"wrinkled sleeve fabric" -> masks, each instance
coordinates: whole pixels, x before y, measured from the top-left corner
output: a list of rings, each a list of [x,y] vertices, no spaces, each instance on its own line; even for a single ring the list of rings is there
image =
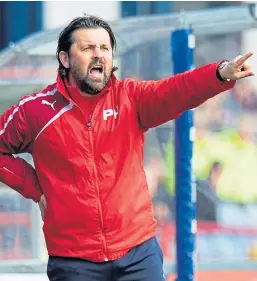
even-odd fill
[[[42,194],[35,169],[23,159],[19,157],[14,157],[13,155],[21,153],[28,152],[31,146],[31,135],[28,123],[28,118],[26,114],[26,108],[23,101],[27,98],[22,98],[18,104],[11,107],[2,114],[0,118],[0,181],[16,191],[26,198],[31,199],[38,203]]]
[[[188,71],[174,76],[156,81],[140,81],[130,80],[128,84],[130,96],[135,103],[136,108],[140,124],[146,130],[150,128],[155,127],[180,116],[185,111],[196,107],[220,93],[230,89],[234,86],[235,81],[223,82],[217,78],[216,73],[219,63],[212,63],[193,70]]]

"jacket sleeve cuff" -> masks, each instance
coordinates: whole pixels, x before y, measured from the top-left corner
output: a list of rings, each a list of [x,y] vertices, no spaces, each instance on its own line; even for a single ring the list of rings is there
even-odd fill
[[[208,81],[213,81],[212,86],[212,91],[209,92],[208,98],[212,97],[222,92],[229,90],[233,88],[236,82],[237,81],[230,80],[232,81],[222,81],[218,79],[217,74],[217,69],[219,65],[222,62],[218,62],[210,64],[208,66],[202,75],[205,76],[202,78]],[[214,78],[215,76],[215,80]]]
[[[24,188],[23,193],[22,195],[26,198],[32,199],[33,201],[37,203],[39,202],[42,195],[43,195],[43,191],[41,189],[40,185],[39,185],[37,177],[36,178],[35,174],[34,172],[32,177],[27,176],[26,179],[27,180],[23,183],[26,188]]]
[[[36,203],[38,203],[39,202],[41,197],[43,194],[41,191],[37,190],[36,190],[32,193],[31,194],[31,199]]]

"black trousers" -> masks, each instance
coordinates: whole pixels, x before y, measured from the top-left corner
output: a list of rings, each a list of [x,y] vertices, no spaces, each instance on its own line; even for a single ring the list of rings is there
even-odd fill
[[[50,281],[94,281],[92,280],[101,281],[164,281],[165,279],[163,272],[163,255],[160,247],[155,237],[134,248],[123,257],[114,261],[100,263],[92,262],[85,260],[79,259],[50,256],[47,269],[47,274]]]

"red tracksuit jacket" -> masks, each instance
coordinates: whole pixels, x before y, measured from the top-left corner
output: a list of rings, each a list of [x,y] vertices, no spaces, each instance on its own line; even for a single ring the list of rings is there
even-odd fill
[[[47,204],[43,229],[49,254],[58,256],[77,257],[97,262],[117,259],[125,254],[132,248],[155,235],[156,222],[153,216],[152,204],[147,185],[143,164],[144,132],[149,128],[154,127],[177,117],[185,110],[196,107],[211,97],[232,87],[234,82],[220,82],[216,77],[217,62],[170,78],[157,81],[136,81],[129,79],[119,81],[113,76],[90,112],[86,115],[80,107],[72,100],[62,79],[58,77],[57,82],[49,86],[41,92],[21,98],[19,104],[8,109],[0,118],[0,181],[11,187],[25,197],[38,201],[43,191]],[[20,158],[14,158],[12,154],[29,152],[34,159],[35,169]]]

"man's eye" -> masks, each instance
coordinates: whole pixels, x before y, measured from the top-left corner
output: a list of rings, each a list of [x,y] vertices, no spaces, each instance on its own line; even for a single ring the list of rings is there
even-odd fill
[[[109,51],[109,48],[107,46],[103,46],[102,49],[106,51]]]
[[[86,50],[84,51],[88,50],[92,50],[94,48],[91,46],[87,46],[83,48],[83,51]]]

